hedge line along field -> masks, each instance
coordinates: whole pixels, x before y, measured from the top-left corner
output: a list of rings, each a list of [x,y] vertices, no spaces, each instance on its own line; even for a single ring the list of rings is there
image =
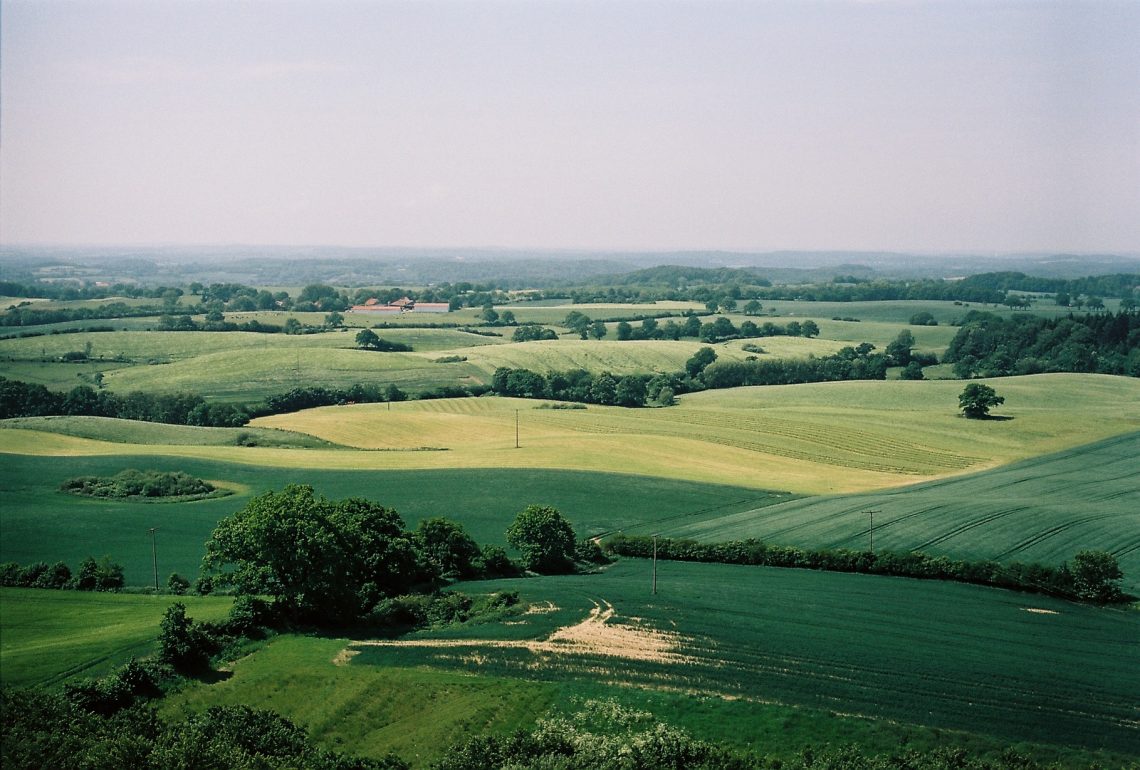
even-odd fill
[[[834,737],[872,738],[886,753],[911,740],[955,744],[951,729],[991,736],[993,744],[1029,741],[1140,755],[1135,694],[1140,684],[1133,652],[1140,619],[1135,615],[987,588],[893,578],[719,565],[658,563],[658,595],[650,593],[650,563],[628,558],[597,574],[461,584],[460,589],[518,590],[528,610],[504,622],[421,632],[393,641],[282,640],[237,664],[226,683],[191,688],[170,700],[169,709],[257,701],[304,723],[325,740],[363,738],[378,754],[402,742],[429,747],[410,720],[424,708],[425,693],[414,687],[388,688],[383,680],[412,685],[425,673],[473,674],[468,687],[444,679],[451,692],[428,698],[461,736],[481,720],[460,720],[448,706],[481,691],[490,694],[483,717],[504,724],[503,683],[518,681],[520,694],[538,710],[555,695],[564,704],[573,696],[598,697],[608,689],[631,707],[649,707],[698,736],[748,748],[797,751],[802,745]],[[439,681],[425,690],[433,696],[441,690]],[[809,725],[800,733],[794,715]],[[884,746],[884,729],[896,742]]]
[[[148,585],[154,582],[149,528],[158,527],[156,538],[160,584],[174,571],[192,579],[197,576],[205,542],[220,519],[242,508],[251,496],[292,483],[308,483],[327,498],[365,497],[397,510],[410,527],[424,518],[443,516],[462,523],[478,542],[505,545],[505,532],[517,512],[533,502],[557,506],[583,536],[592,536],[653,521],[713,517],[788,499],[788,495],[743,488],[627,475],[548,470],[507,470],[372,471],[280,468],[155,454],[68,457],[64,464],[58,458],[0,454],[0,529],[0,560],[20,563],[65,561],[74,569],[84,557],[109,555],[124,566],[128,585]],[[110,476],[126,468],[183,472],[224,485],[235,492],[228,497],[187,502],[155,503],[87,498],[61,492],[58,486],[68,478],[85,475]]]
[[[912,487],[861,495],[802,499],[754,511],[729,514],[711,521],[673,523],[654,529],[668,536],[692,538],[706,542],[755,538],[778,544],[811,547],[867,549],[870,544],[870,527],[873,510],[875,547],[888,550],[917,550],[959,558],[1061,564],[1083,549],[1105,550],[1116,556],[1125,574],[1124,590],[1140,594],[1140,475],[1136,471],[1140,452],[1140,431],[972,475],[931,482]]]
[[[98,677],[134,658],[157,653],[159,624],[166,609],[175,601],[183,602],[191,616],[203,620],[223,620],[233,603],[230,597],[156,596],[34,589],[0,588],[0,684],[19,687],[55,685],[73,677]]]

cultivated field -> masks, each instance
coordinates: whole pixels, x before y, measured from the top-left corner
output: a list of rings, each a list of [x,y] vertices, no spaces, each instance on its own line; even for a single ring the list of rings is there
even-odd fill
[[[1132,433],[1093,444],[1034,458],[974,475],[941,480],[907,488],[860,495],[806,498],[701,522],[679,522],[654,529],[669,536],[711,541],[757,538],[773,543],[811,547],[868,549],[873,510],[875,547],[887,550],[916,550],[958,558],[1060,564],[1086,548],[1114,553],[1125,573],[1124,590],[1140,594],[1140,487],[1135,466],[1140,453],[1140,433]]]
[[[1138,621],[1134,613],[1109,612],[1043,598],[969,586],[807,571],[672,563],[659,564],[659,593],[651,596],[648,562],[624,559],[601,574],[480,583],[480,590],[519,590],[533,610],[506,622],[418,634],[394,642],[335,644],[333,640],[293,641],[237,664],[234,677],[221,685],[195,688],[172,700],[169,708],[258,701],[304,722],[325,739],[361,735],[373,751],[411,743],[425,760],[436,727],[411,723],[426,694],[445,687],[460,704],[473,693],[488,693],[483,717],[498,728],[520,717],[505,700],[505,682],[518,679],[519,695],[538,710],[556,694],[597,694],[602,687],[618,687],[627,703],[661,702],[667,693],[701,693],[673,706],[678,723],[730,743],[787,749],[778,727],[755,719],[756,705],[777,703],[829,710],[940,729],[968,730],[1008,741],[1036,741],[1140,753],[1134,726],[1140,671],[1131,662]],[[389,674],[400,685],[419,681],[425,666],[429,671],[478,673],[465,688],[460,680],[425,680],[424,693],[408,686],[395,693],[381,682]],[[440,718],[459,736],[472,728],[446,707]],[[378,701],[370,686],[392,694]],[[702,721],[713,710],[717,725]]]
[[[55,685],[69,678],[100,676],[125,663],[131,657],[142,657],[156,653],[159,623],[166,609],[175,601],[183,601],[190,615],[203,620],[222,620],[228,612],[233,599],[226,597],[182,597],[131,595],[31,589],[0,588],[0,684],[10,686]]]
[[[0,508],[0,562],[65,561],[74,569],[83,557],[110,555],[124,566],[128,585],[146,585],[153,581],[149,527],[156,527],[160,579],[163,585],[171,571],[195,579],[204,550],[204,543],[220,519],[242,508],[252,495],[294,483],[307,483],[329,498],[364,497],[396,509],[411,527],[424,518],[443,516],[460,522],[481,543],[505,544],[505,532],[517,512],[532,503],[558,506],[582,536],[593,536],[654,521],[667,522],[683,517],[695,520],[756,508],[788,497],[751,489],[629,475],[547,470],[497,469],[416,471],[352,471],[335,465],[304,470],[145,453],[143,447],[132,448],[140,453],[61,458],[0,454],[0,489],[4,489],[4,504]],[[60,492],[61,482],[77,475],[110,476],[126,468],[180,471],[224,485],[235,493],[224,498],[185,502],[155,503],[87,498]]]
[[[851,382],[709,391],[682,397],[678,408],[636,410],[596,406],[574,410],[536,409],[534,402],[508,399],[455,399],[399,404],[390,411],[385,404],[326,408],[258,419],[254,424],[311,434],[336,443],[375,449],[447,448],[444,455],[384,455],[401,459],[461,466],[494,456],[499,464],[525,462],[532,466],[601,469],[712,481],[812,494],[880,488],[986,468],[1140,428],[1140,383],[1131,379],[1090,375],[1039,375],[992,382],[1007,399],[998,412],[1012,420],[968,422],[957,415],[957,382]],[[526,451],[515,458],[501,456],[504,444],[513,451],[515,409]]]

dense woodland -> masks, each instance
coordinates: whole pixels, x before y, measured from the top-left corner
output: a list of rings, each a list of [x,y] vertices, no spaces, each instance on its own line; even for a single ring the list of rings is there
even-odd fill
[[[955,364],[955,372],[961,377],[983,376],[994,377],[1045,372],[1089,372],[1134,376],[1140,376],[1140,313],[1132,312],[1093,314],[1060,318],[1045,318],[1029,315],[1016,315],[1007,319],[988,313],[971,311],[943,356],[945,362]]]

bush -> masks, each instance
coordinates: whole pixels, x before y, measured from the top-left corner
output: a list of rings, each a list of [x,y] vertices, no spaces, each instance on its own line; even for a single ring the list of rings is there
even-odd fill
[[[525,569],[547,573],[572,572],[576,538],[573,529],[556,508],[545,506],[531,505],[518,514],[506,534],[508,544],[522,553],[522,561]]]
[[[98,561],[89,556],[81,562],[78,573],[75,579],[74,586],[77,590],[100,591],[116,591],[122,589],[125,584],[122,565],[112,562],[109,556],[105,556]]]
[[[199,497],[209,495],[216,491],[215,487],[207,482],[190,476],[182,472],[141,471],[134,469],[127,469],[111,477],[100,477],[88,476],[69,479],[61,484],[61,490],[94,497],[113,498],[143,497],[148,498],[173,497]]]
[[[177,573],[173,573],[168,577],[167,586],[169,592],[176,595],[182,595],[186,593],[190,586],[190,581]]]
[[[208,667],[209,659],[209,640],[203,632],[186,614],[186,606],[179,601],[168,608],[160,624],[160,660],[168,664],[181,673],[197,673]]]

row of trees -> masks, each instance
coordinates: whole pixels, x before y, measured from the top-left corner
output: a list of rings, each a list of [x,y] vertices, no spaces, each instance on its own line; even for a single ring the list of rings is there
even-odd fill
[[[759,324],[747,319],[738,328],[726,316],[720,316],[712,321],[704,321],[697,314],[687,314],[682,324],[670,319],[662,324],[654,317],[644,318],[637,327],[624,320],[615,325],[615,336],[618,341],[641,340],[678,340],[684,338],[694,338],[711,343],[740,338],[754,338],[787,335],[792,336],[815,337],[821,332],[813,320],[792,321],[784,325],[767,322]],[[603,339],[609,331],[603,321],[594,319],[579,310],[569,312],[562,324],[583,338]]]
[[[54,415],[89,415],[174,424],[221,427],[242,426],[249,418],[248,410],[238,405],[210,403],[198,394],[151,394],[137,391],[122,395],[81,385],[66,392],[52,391],[41,385],[0,377],[0,418]]]
[[[710,347],[701,348],[686,363],[686,371],[666,374],[616,376],[606,372],[595,374],[581,369],[544,374],[527,369],[497,368],[492,377],[491,390],[499,395],[629,407],[673,405],[676,395],[703,390],[751,385],[764,385],[866,379],[885,379],[888,362],[887,356],[873,352],[875,347],[867,342],[855,347],[845,347],[836,354],[819,358],[730,361],[718,361],[716,352]]]
[[[207,542],[202,574],[213,586],[229,588],[244,596],[272,596],[275,609],[288,618],[324,626],[361,622],[392,597],[431,590],[445,579],[515,575],[520,569],[499,546],[479,546],[459,524],[440,517],[421,521],[415,530],[408,530],[398,512],[362,498],[331,500],[316,495],[310,485],[289,485],[279,492],[271,491],[251,499],[243,509],[220,521]],[[508,543],[522,554],[521,568],[549,573],[572,571],[576,561],[601,557],[596,546],[577,543],[572,528],[555,508],[531,506],[519,513],[507,534]]]
[[[23,566],[13,562],[0,563],[0,586],[91,591],[116,591],[124,587],[123,567],[106,556],[99,560],[92,557],[85,558],[74,573],[66,563],[61,561],[52,564],[37,562]]]
[[[1002,317],[989,313],[970,311],[943,357],[944,361],[955,365],[955,374],[964,378],[979,376],[991,377],[1044,372],[1092,372],[1140,376],[1140,312],[1126,312],[1056,318],[1029,316]]]
[[[577,303],[612,302],[692,301],[711,304],[713,308],[736,307],[736,303],[754,300],[796,300],[842,302],[899,300],[929,300],[1001,304],[1011,292],[1030,293],[1063,293],[1073,296],[1134,298],[1136,287],[1140,285],[1140,276],[1133,274],[1116,274],[1067,280],[1029,276],[1015,271],[979,274],[959,280],[928,279],[906,280],[865,280],[849,276],[840,276],[831,281],[774,286],[756,270],[720,268],[715,269],[663,266],[605,278],[606,285],[547,292],[544,296],[568,297]]]
[[[298,411],[312,407],[357,403],[400,402],[412,397],[395,384],[356,384],[348,388],[302,387],[269,397],[257,404],[245,405],[208,402],[198,394],[154,394],[136,391],[123,395],[82,385],[65,392],[52,391],[42,385],[0,377],[0,418],[58,415],[100,416],[161,423],[212,427],[240,427],[254,417]],[[487,386],[442,386],[416,395],[422,399],[478,396],[489,391]]]
[[[1123,575],[1114,556],[1107,552],[1086,550],[1078,553],[1073,560],[1058,567],[1036,564],[954,560],[944,556],[933,556],[917,551],[902,552],[837,549],[809,549],[771,545],[756,539],[715,543],[656,538],[657,559],[813,569],[956,581],[1066,597],[1099,603],[1116,602],[1133,599],[1121,592],[1120,583]],[[654,555],[654,538],[619,534],[608,539],[603,547],[609,554],[646,558]]]

